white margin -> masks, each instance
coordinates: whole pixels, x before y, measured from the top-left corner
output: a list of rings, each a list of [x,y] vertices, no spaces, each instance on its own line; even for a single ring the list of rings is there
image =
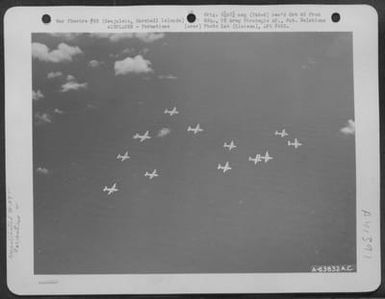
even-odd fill
[[[8,9],[4,18],[6,155],[7,220],[15,221],[15,216],[20,216],[19,228],[20,240],[18,251],[13,255],[10,251],[10,241],[7,237],[7,276],[8,286],[13,293],[21,295],[50,294],[161,294],[184,293],[274,293],[297,292],[357,292],[372,291],[379,287],[381,279],[380,256],[380,207],[379,127],[378,72],[378,16],[374,8],[367,5],[302,5],[260,6],[224,6],[146,6],[107,7],[16,7]],[[228,10],[246,12],[250,9],[262,11],[295,11],[312,9],[326,15],[338,11],[342,17],[339,23],[328,22],[321,24],[293,25],[291,29],[269,30],[269,32],[318,31],[344,31],[353,32],[354,87],[355,100],[357,195],[357,273],[267,273],[245,274],[169,274],[115,275],[33,275],[33,222],[32,107],[31,32],[112,32],[105,30],[103,26],[42,24],[41,17],[43,13],[48,13],[55,18],[104,16],[125,17],[137,15],[179,17],[193,11],[199,18],[203,12]],[[180,25],[176,25],[164,32],[229,31],[223,30],[185,29]],[[366,258],[370,238],[371,258]],[[144,30],[134,30],[131,32],[140,32]]]

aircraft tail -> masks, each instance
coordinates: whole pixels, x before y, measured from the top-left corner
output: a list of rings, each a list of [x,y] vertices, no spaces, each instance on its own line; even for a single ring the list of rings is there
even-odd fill
[[[222,167],[220,164],[218,164],[217,168],[219,171]]]

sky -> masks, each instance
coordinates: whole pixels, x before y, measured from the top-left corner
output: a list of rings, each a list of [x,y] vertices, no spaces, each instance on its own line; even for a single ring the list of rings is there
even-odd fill
[[[355,171],[352,33],[314,33],[222,33],[58,34],[32,33],[34,190],[34,224],[35,274],[200,273],[301,272],[310,272],[313,265],[356,265]],[[247,158],[267,152],[274,158],[267,163],[252,164]],[[137,133],[143,134],[148,129],[151,139],[142,142],[132,137]],[[198,123],[204,131],[195,135],[186,129]],[[103,191],[104,186],[111,187],[113,183],[117,184],[118,191],[110,195]],[[303,144],[296,149],[286,143],[295,138]],[[115,157],[127,151],[131,159],[122,162]],[[225,173],[216,167],[228,161],[231,169]],[[175,106],[179,114],[171,116],[163,112]],[[151,179],[143,174],[157,169],[158,177]],[[230,151],[222,146],[232,140],[237,147]],[[285,128],[289,135],[282,138],[274,133]]]

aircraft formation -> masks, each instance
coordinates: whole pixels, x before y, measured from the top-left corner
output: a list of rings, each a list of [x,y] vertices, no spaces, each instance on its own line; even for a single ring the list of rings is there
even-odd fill
[[[257,153],[255,156],[249,156],[247,160],[255,165],[262,162],[267,163],[275,158],[270,155],[267,149],[264,154]],[[137,133],[131,138],[137,140],[141,143],[152,138],[150,135],[150,131],[146,130],[143,134]],[[187,129],[187,133],[193,134],[194,136],[200,133],[204,132],[204,130],[198,122],[195,126],[188,125]],[[229,161],[222,164],[219,162],[216,169],[224,174],[232,170],[232,168]],[[146,170],[143,176],[150,180],[159,177],[158,170],[154,168],[152,171]],[[226,151],[230,152],[234,150],[238,147],[233,140],[228,142],[224,142],[223,147]],[[105,186],[102,190],[107,193],[108,196],[119,190],[115,181],[111,187]],[[288,140],[287,143],[288,146],[297,149],[303,145],[295,137],[293,141]],[[179,114],[179,112],[175,106],[171,109],[165,109],[163,113],[172,117],[175,115]],[[127,150],[124,154],[118,153],[119,154],[115,157],[122,162],[131,159]],[[273,135],[283,138],[290,135],[286,131],[286,129],[282,129],[281,131],[276,130]]]
[[[292,143],[289,139],[288,142],[288,146],[292,146],[296,149],[301,146],[302,146],[302,143],[299,142],[297,138],[294,138],[294,140]],[[285,138],[283,137],[288,136],[288,134],[284,128],[281,132],[277,131],[276,130],[274,135],[279,136],[282,138]]]
[[[267,150],[264,154],[260,154],[258,153],[254,155],[256,156],[250,156],[248,157],[248,161],[254,163],[252,164],[256,165],[263,162],[266,163],[270,162],[269,161],[274,159],[274,157],[270,156],[269,152]],[[217,168],[219,171],[223,171],[223,173],[227,173],[226,172],[231,170],[232,168],[229,161],[226,161],[224,165],[218,164]],[[223,146],[223,147],[229,151],[233,151],[232,150],[237,148],[237,147],[232,139],[231,142],[227,143],[225,142]],[[289,140],[288,141],[288,146],[292,146],[296,149],[301,146],[303,144],[299,142],[297,138],[295,138],[293,142]],[[290,135],[286,132],[286,129],[282,129],[281,131],[276,130],[274,133],[275,136],[279,136],[283,138]]]

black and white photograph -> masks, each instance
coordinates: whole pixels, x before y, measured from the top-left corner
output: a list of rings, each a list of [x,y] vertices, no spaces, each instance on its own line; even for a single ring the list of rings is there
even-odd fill
[[[379,106],[378,63],[378,15],[369,5],[224,5],[146,6],[114,7],[67,6],[13,7],[4,14],[4,28],[7,267],[7,286],[12,293],[20,295],[90,295],[231,294],[371,292],[381,285]]]
[[[88,274],[316,272],[326,266],[346,273],[356,271],[356,187],[352,36],[350,32],[234,33],[32,33],[33,126],[34,252],[34,274]]]

